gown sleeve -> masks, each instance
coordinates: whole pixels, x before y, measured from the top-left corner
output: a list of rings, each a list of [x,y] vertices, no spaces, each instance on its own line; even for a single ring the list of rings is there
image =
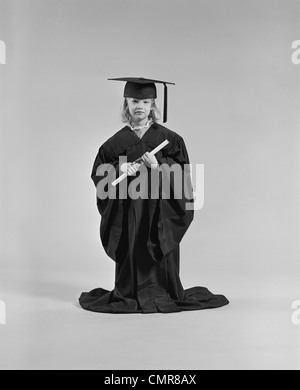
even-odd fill
[[[92,171],[91,177],[97,189],[97,206],[98,210],[101,215],[100,235],[103,247],[108,256],[117,262],[117,251],[122,235],[123,209],[123,203],[122,199],[118,199],[118,192],[116,187],[116,197],[114,198],[110,196],[105,197],[104,190],[109,194],[109,188],[108,185],[99,186],[103,180],[111,182],[119,175],[119,157],[115,155],[110,145],[107,142],[101,146],[95,159]],[[105,174],[99,171],[99,168],[104,165],[107,169]],[[110,177],[109,181],[106,177]],[[115,176],[110,176],[116,174]]]
[[[194,196],[192,184],[189,158],[186,146],[182,137],[178,136],[174,142],[170,143],[170,147],[165,149],[161,155],[157,157],[161,172],[159,201],[156,206],[156,211],[153,215],[148,242],[148,248],[153,258],[157,261],[161,261],[164,257],[177,248],[194,218],[194,210],[193,206],[194,200]],[[170,188],[170,196],[164,200],[162,188],[162,179]],[[173,172],[178,172],[170,176],[163,174],[175,164],[181,168],[181,175],[179,170]],[[176,196],[176,188],[182,188],[181,197]]]
[[[96,188],[98,189],[98,184],[108,176],[113,174],[113,170],[119,172],[119,161],[117,156],[114,156],[114,154],[108,143],[106,143],[101,146],[95,159],[92,171],[91,177],[94,183]],[[97,196],[97,204],[99,212],[103,217],[105,210],[108,205],[108,199],[104,199],[103,194],[97,192],[100,197]],[[106,175],[99,174],[99,167],[103,166],[107,165]],[[108,187],[106,185],[105,190],[108,191]]]

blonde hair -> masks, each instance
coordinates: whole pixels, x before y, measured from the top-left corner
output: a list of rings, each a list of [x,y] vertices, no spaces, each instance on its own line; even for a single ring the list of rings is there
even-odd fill
[[[155,99],[152,99],[152,105],[151,110],[148,118],[154,122],[158,122],[160,119],[161,118],[161,114],[158,106],[156,103]],[[125,98],[124,101],[121,111],[121,119],[123,123],[126,123],[131,122],[132,118],[131,114],[130,114],[128,105],[127,98]]]

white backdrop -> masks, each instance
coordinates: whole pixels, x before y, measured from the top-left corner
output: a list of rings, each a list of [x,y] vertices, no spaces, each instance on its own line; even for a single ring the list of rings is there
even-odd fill
[[[167,126],[184,137],[193,164],[205,164],[205,208],[196,213],[195,219],[182,244],[181,255],[181,275],[184,286],[204,285],[217,293],[224,293],[232,302],[231,311],[237,301],[246,310],[247,305],[273,307],[278,316],[270,320],[270,326],[281,324],[286,345],[293,348],[288,366],[295,367],[300,361],[297,349],[298,328],[291,324],[291,303],[300,298],[299,279],[299,162],[300,150],[299,129],[300,67],[291,63],[292,42],[300,38],[300,2],[296,0],[142,0],[0,0],[0,39],[6,42],[8,63],[0,65],[1,153],[1,253],[0,298],[6,302],[11,321],[0,332],[7,332],[7,340],[18,329],[19,312],[35,337],[42,337],[38,325],[41,314],[34,314],[42,303],[75,302],[80,293],[101,286],[109,289],[113,287],[114,265],[101,248],[99,236],[99,216],[96,209],[95,192],[90,176],[92,165],[99,146],[121,127],[119,112],[122,101],[123,84],[106,81],[108,77],[140,76],[176,82],[176,86],[169,88],[169,120]],[[34,354],[29,341],[13,344],[19,359],[6,359],[1,364],[11,367],[24,366],[26,359]],[[243,337],[251,339],[253,329],[244,317],[237,317]],[[29,366],[44,360],[50,368],[52,363],[40,352],[41,359],[29,360]],[[75,305],[77,316],[85,315]],[[250,322],[255,323],[257,318],[253,315]],[[161,106],[162,89],[159,89]],[[9,350],[8,340],[4,347]]]

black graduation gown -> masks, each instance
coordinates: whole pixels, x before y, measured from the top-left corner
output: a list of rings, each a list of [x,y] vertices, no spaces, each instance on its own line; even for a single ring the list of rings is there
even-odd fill
[[[169,144],[155,155],[162,169],[170,167],[174,164],[180,164],[183,173],[185,164],[189,164],[189,158],[183,138],[176,133],[154,122],[141,139],[127,126],[108,139],[100,148],[92,170],[92,178],[97,188],[97,204],[101,217],[100,235],[103,246],[108,256],[116,262],[115,286],[113,292],[99,288],[87,293],[82,293],[79,302],[84,309],[97,312],[112,313],[165,313],[222,307],[230,302],[223,296],[213,294],[204,287],[195,287],[184,291],[179,276],[180,254],[180,243],[194,217],[194,210],[186,210],[186,204],[194,202],[190,174],[169,176],[170,195],[168,200],[163,196],[162,175],[155,185],[160,188],[155,200],[151,198],[151,168],[142,167],[147,170],[134,176],[128,177],[128,181],[115,187],[115,200],[111,195],[106,199],[102,195],[103,191],[114,191],[111,182],[122,173],[119,169],[119,156],[127,156],[127,162],[135,161],[147,151],[151,151],[165,140],[169,140]],[[140,191],[140,197],[134,199],[123,193],[138,177],[141,183],[135,187]],[[175,192],[176,180],[181,182],[186,188],[181,199],[176,199]],[[99,167],[110,163],[107,173],[100,172]]]

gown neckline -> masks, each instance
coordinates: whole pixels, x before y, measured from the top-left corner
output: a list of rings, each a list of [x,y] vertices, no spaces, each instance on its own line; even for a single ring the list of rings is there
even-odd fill
[[[140,141],[142,141],[147,134],[151,129],[152,128],[154,123],[153,122],[145,132],[141,138],[131,129],[127,126],[127,129],[131,132],[133,133],[134,137],[135,137]]]

